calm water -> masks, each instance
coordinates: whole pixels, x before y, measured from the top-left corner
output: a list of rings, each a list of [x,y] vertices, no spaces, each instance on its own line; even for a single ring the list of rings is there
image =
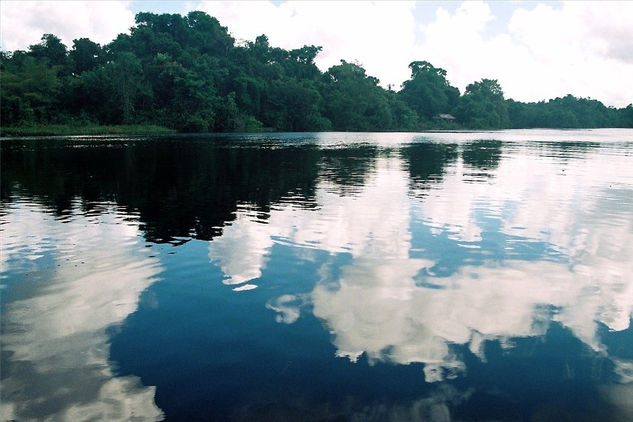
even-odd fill
[[[633,421],[633,130],[536,131],[484,133],[421,134],[307,134],[158,138],[76,138],[1,141],[1,412],[1,420],[264,420],[445,421],[452,420]]]

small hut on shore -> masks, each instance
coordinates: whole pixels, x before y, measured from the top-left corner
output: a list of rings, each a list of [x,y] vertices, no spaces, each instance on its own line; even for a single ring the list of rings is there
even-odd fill
[[[435,120],[449,121],[453,121],[457,119],[453,116],[454,115],[449,114],[439,114],[434,117]]]

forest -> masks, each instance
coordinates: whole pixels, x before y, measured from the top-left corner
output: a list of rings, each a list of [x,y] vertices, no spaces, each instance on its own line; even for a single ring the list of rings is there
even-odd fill
[[[367,74],[361,64],[344,60],[322,73],[314,62],[322,47],[311,45],[291,50],[271,46],[265,34],[252,41],[237,42],[217,20],[203,12],[193,11],[186,15],[138,13],[129,34],[120,34],[106,46],[84,38],[75,39],[69,49],[55,34],[43,34],[40,43],[30,46],[27,51],[0,52],[0,93],[2,128],[47,125],[153,125],[181,132],[314,131],[398,131],[523,128],[568,128],[633,127],[633,105],[618,109],[609,107],[594,99],[567,96],[528,104],[506,98],[498,80],[484,78],[468,85],[463,93],[449,83],[446,71],[422,60],[410,63],[411,76],[397,91],[380,87],[378,79]]]

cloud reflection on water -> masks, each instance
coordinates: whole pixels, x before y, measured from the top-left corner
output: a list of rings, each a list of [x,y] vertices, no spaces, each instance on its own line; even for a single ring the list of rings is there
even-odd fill
[[[265,265],[265,257],[275,242],[288,241],[297,246],[321,249],[333,253],[349,253],[353,256],[360,256],[374,248],[376,253],[388,254],[407,261],[410,247],[408,188],[399,159],[392,157],[379,160],[379,169],[372,173],[360,192],[352,196],[340,196],[329,182],[322,182],[315,196],[320,208],[316,211],[294,207],[290,204],[274,207],[264,225],[257,221],[247,207],[241,207],[234,222],[224,228],[223,235],[209,244],[209,256],[212,262],[217,262],[226,275],[225,284],[239,284],[254,280],[261,276],[262,269]],[[367,238],[374,238],[381,243],[375,244],[367,242]]]
[[[141,293],[155,281],[162,268],[157,258],[152,258],[140,239],[137,226],[123,221],[112,212],[95,217],[88,217],[76,211],[64,223],[41,211],[18,205],[6,211],[12,224],[3,224],[3,271],[10,271],[13,265],[31,269],[7,292],[2,313],[2,398],[0,417],[4,420],[129,420],[133,416],[138,420],[159,420],[164,416],[154,402],[155,387],[144,387],[136,376],[117,377],[109,359],[109,332],[137,309]],[[12,261],[27,255],[31,263]]]
[[[484,342],[495,341],[510,349],[515,338],[543,336],[552,323],[559,323],[598,354],[608,354],[598,333],[600,324],[617,331],[628,329],[633,311],[633,212],[633,179],[630,157],[612,145],[554,151],[552,145],[508,144],[509,151],[495,151],[495,160],[463,159],[464,150],[473,155],[473,146],[459,145],[459,155],[423,196],[415,195],[415,185],[411,186],[406,162],[395,152],[379,155],[367,182],[350,196],[340,196],[323,180],[316,191],[317,210],[306,210],[280,206],[273,210],[265,226],[246,217],[227,229],[227,236],[240,238],[230,230],[253,231],[257,233],[222,257],[221,238],[210,244],[210,254],[216,260],[249,263],[241,278],[232,274],[228,265],[221,266],[229,278],[254,282],[266,267],[264,257],[279,240],[296,247],[311,247],[329,252],[331,256],[349,254],[353,261],[340,267],[336,277],[328,273],[333,260],[322,263],[321,282],[307,295],[285,295],[270,301],[268,307],[278,313],[278,322],[294,323],[308,303],[332,334],[337,354],[355,361],[364,353],[369,359],[402,363],[423,362],[428,382],[455,376],[464,370],[463,358],[454,351],[454,345],[464,345],[485,361]],[[477,264],[463,260],[440,276],[432,271],[439,258],[425,255],[443,234],[459,246],[458,253],[465,254],[465,246],[477,247]],[[514,247],[539,242],[557,253],[511,253]],[[629,382],[629,361],[616,358],[622,382]],[[428,230],[432,235],[417,241],[424,246],[421,251],[414,251],[413,238]],[[475,166],[485,177],[475,180],[469,178]],[[511,236],[514,243],[499,240],[501,236]],[[486,249],[492,241],[499,250]]]

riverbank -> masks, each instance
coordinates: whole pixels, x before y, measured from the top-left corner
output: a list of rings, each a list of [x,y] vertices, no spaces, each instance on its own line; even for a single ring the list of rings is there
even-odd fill
[[[145,135],[168,134],[177,133],[175,130],[155,125],[35,125],[31,126],[20,126],[0,127],[0,137],[15,136],[59,136],[82,135]]]

